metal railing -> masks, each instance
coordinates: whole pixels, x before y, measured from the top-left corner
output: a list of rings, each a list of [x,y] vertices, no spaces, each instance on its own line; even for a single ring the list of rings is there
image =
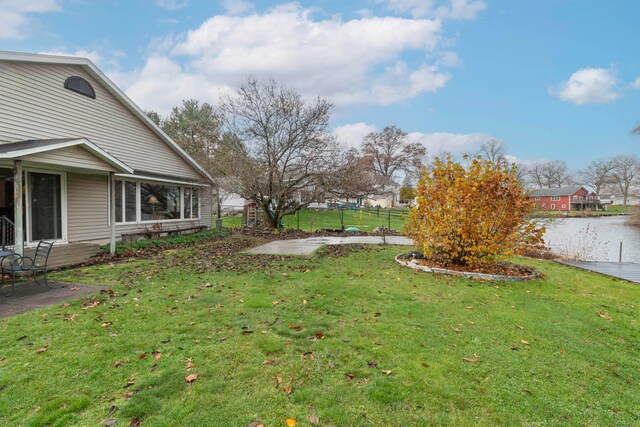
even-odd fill
[[[15,226],[14,222],[4,215],[0,217],[0,243],[2,250],[15,250]]]

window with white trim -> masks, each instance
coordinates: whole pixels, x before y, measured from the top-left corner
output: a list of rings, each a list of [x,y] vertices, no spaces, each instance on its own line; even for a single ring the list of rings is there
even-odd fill
[[[551,208],[552,210],[556,209],[556,205],[555,204],[551,204]]]
[[[126,181],[116,180],[115,187],[115,213],[116,223],[131,222],[136,222],[137,218],[136,213],[136,198],[137,194],[136,183],[131,181]]]
[[[562,208],[565,209],[566,208],[566,204],[562,204]]]
[[[551,200],[554,201],[560,201],[560,196],[551,196]]]
[[[116,180],[115,187],[115,215],[116,223],[132,223],[137,222],[200,219],[199,197],[199,188],[195,187],[164,183],[122,180]]]
[[[155,184],[140,182],[140,221],[156,221],[181,219],[181,191],[180,187],[175,185]]]
[[[183,187],[184,201],[184,219],[195,219],[199,218],[200,214],[199,209],[199,189],[191,187]]]

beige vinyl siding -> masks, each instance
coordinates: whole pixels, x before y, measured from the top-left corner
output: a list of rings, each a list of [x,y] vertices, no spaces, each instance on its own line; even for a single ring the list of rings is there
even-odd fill
[[[85,149],[76,145],[71,147],[63,148],[46,152],[34,154],[19,158],[26,162],[61,166],[71,168],[84,169],[107,172],[115,170],[114,168]]]
[[[84,137],[110,153],[137,171],[145,171],[186,178],[202,180],[202,176],[103,87],[79,66],[75,65],[25,63],[1,61],[0,66],[0,143],[34,139],[69,138]],[[71,75],[81,76],[91,83],[96,93],[96,100],[63,88],[64,82]]]
[[[67,173],[68,237],[69,243],[90,240],[106,240],[110,238],[110,228],[108,224],[108,176],[102,176]],[[210,187],[203,187],[200,191],[200,204],[201,220],[160,221],[162,228],[169,230],[179,228],[187,228],[193,226],[202,225],[210,227],[212,223],[212,195]],[[135,223],[128,224],[117,224],[116,229],[116,236],[119,241],[122,233],[140,231],[152,228],[152,223],[139,224]]]

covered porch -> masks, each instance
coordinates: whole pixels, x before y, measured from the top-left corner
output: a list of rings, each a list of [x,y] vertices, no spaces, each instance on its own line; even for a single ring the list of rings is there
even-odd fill
[[[50,267],[76,264],[93,256],[98,250],[98,244],[74,243],[68,237],[69,222],[67,192],[67,173],[77,176],[100,177],[111,190],[100,209],[100,218],[80,218],[74,217],[71,221],[103,221],[111,230],[111,250],[115,248],[115,174],[130,174],[134,171],[112,155],[84,138],[36,140],[18,142],[0,145],[0,216],[4,217],[1,236],[3,247],[19,254],[29,255],[30,249],[42,240],[55,242]]]

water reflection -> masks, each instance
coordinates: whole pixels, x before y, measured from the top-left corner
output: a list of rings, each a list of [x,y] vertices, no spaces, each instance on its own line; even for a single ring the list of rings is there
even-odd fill
[[[640,227],[625,225],[626,217],[622,216],[614,216],[612,217],[577,218],[567,218],[555,220],[548,224],[544,238],[546,243],[554,253],[570,257],[575,257],[586,260],[609,261],[618,261],[620,241],[622,244],[622,262],[640,262]]]

